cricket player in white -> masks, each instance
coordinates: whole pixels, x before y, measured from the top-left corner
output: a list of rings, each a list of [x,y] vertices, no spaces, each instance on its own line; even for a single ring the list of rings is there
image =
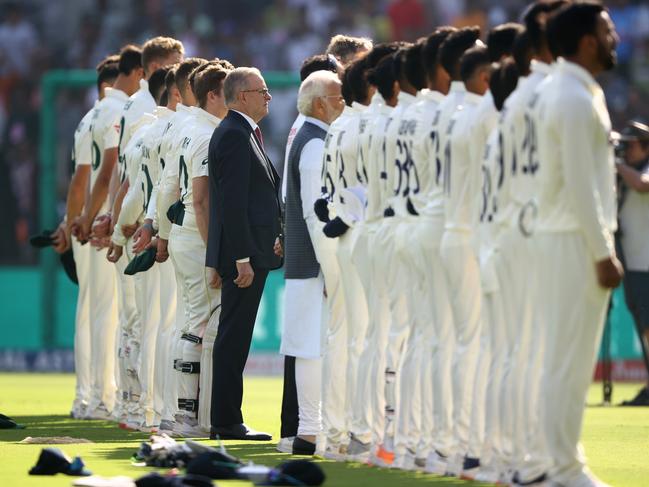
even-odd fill
[[[422,212],[431,218],[431,245],[434,252],[440,245],[444,229],[444,208],[445,204],[443,162],[444,152],[447,142],[448,127],[452,117],[464,100],[466,88],[460,80],[459,59],[462,53],[475,44],[479,36],[479,30],[475,28],[465,28],[449,33],[440,45],[438,53],[440,76],[445,74],[451,80],[447,95],[440,102],[432,117],[432,125],[426,137],[418,139],[424,144],[422,148],[416,143],[413,151],[415,160],[425,158],[431,166],[433,176],[426,191],[427,203]],[[453,417],[454,405],[453,374],[454,334],[452,312],[450,305],[450,295],[444,291],[450,288],[442,265],[436,267],[434,293],[435,342],[439,344],[433,355],[433,386],[434,402],[433,439],[435,449],[429,453],[425,468],[426,472],[444,475],[449,469],[449,458],[453,451]]]
[[[93,157],[89,200],[76,224],[79,228],[78,237],[80,241],[87,240],[91,234],[91,225],[96,216],[109,210],[109,185],[117,163],[120,124],[119,120],[128,96],[136,91],[142,77],[141,52],[133,46],[127,46],[120,52],[119,73],[113,88],[106,89],[106,96],[99,104],[93,114],[92,127]],[[105,252],[91,252],[90,273],[93,284],[90,300],[90,307],[93,311],[91,351],[95,368],[93,375],[93,397],[88,409],[88,417],[107,419],[114,407],[116,386],[115,377],[115,340],[117,322],[116,315],[115,269],[106,259]]]
[[[589,472],[579,444],[584,406],[599,346],[611,289],[620,283],[623,272],[615,253],[613,233],[616,227],[615,173],[610,135],[611,125],[603,91],[593,77],[615,66],[615,48],[619,39],[608,13],[600,3],[578,3],[562,7],[548,23],[548,38],[555,40],[562,56],[539,96],[537,116],[540,192],[537,230],[540,262],[539,284],[544,292],[538,296],[545,312],[543,327],[546,331],[541,398],[544,402],[543,425],[552,459],[550,480],[562,486],[605,486],[602,482]]]
[[[479,407],[484,408],[484,394],[475,394],[482,388],[477,388],[475,383],[480,347],[482,293],[476,236],[478,219],[482,148],[476,147],[472,139],[473,117],[481,98],[488,89],[489,73],[489,61],[486,47],[476,46],[466,51],[460,60],[461,76],[467,90],[462,103],[462,109],[455,114],[448,125],[446,145],[443,149],[443,158],[445,197],[445,229],[441,245],[441,252],[448,281],[454,318],[455,344],[453,379],[454,455],[451,467],[453,473],[461,463],[462,474],[469,476],[479,467],[480,445],[470,442],[473,408]]]
[[[417,279],[411,291],[418,306],[413,310],[416,314],[401,374],[401,406],[398,411],[399,418],[397,434],[397,444],[403,434],[401,424],[410,423],[410,433],[405,436],[407,463],[397,458],[394,463],[410,469],[424,466],[428,455],[436,448],[433,427],[434,423],[433,364],[437,347],[436,342],[436,328],[438,323],[446,321],[447,337],[444,342],[445,347],[452,345],[451,324],[446,286],[439,254],[439,244],[443,230],[443,212],[436,219],[435,212],[427,210],[435,185],[435,152],[434,141],[430,136],[437,108],[449,88],[449,76],[437,61],[439,46],[454,29],[441,27],[427,38],[422,48],[423,66],[430,89],[421,91],[416,102],[406,112],[402,126],[404,141],[409,144],[408,175],[408,200],[412,206],[410,210],[418,214],[415,224],[409,226],[409,243],[403,250],[409,267]],[[408,403],[408,395],[414,399]]]
[[[371,462],[375,464],[382,461],[386,464],[392,461],[392,455],[385,461],[378,459],[384,432],[385,402],[384,389],[385,353],[376,353],[385,348],[390,320],[389,301],[387,295],[387,285],[383,273],[374,266],[374,255],[378,252],[374,238],[376,230],[382,219],[383,211],[379,196],[385,134],[385,130],[388,119],[397,102],[398,88],[392,69],[392,53],[396,51],[396,46],[382,52],[383,56],[374,68],[367,72],[367,81],[378,90],[372,101],[361,117],[360,129],[364,119],[371,111],[375,113],[373,117],[367,119],[367,125],[360,136],[358,162],[361,174],[367,178],[367,206],[357,247],[362,246],[365,239],[367,269],[359,265],[361,281],[365,271],[371,283],[371,292],[367,293],[369,316],[364,348],[361,354],[357,375],[358,387],[356,393],[361,408],[353,411],[352,431],[357,455],[363,454],[363,450],[370,450]],[[354,252],[359,252],[362,248],[355,248]]]
[[[74,343],[76,383],[75,397],[71,411],[71,415],[76,418],[84,418],[90,398],[91,390],[91,333],[89,300],[91,291],[89,278],[90,254],[90,245],[82,245],[76,238],[72,239],[73,223],[83,210],[90,178],[92,158],[92,142],[91,125],[93,113],[99,103],[104,97],[106,88],[111,87],[118,73],[118,56],[110,56],[97,65],[97,78],[98,98],[93,107],[84,115],[75,132],[72,153],[73,173],[68,192],[66,207],[66,217],[61,227],[65,235],[65,248],[55,248],[56,252],[61,252],[71,245],[75,261],[79,287],[75,320],[75,336]]]

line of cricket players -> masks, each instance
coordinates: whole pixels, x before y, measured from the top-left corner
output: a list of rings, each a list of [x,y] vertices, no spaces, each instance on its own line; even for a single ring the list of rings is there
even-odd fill
[[[341,78],[345,107],[328,128],[322,156],[322,198],[313,203],[323,231],[313,244],[325,282],[328,322],[322,362],[322,433],[316,450],[327,459],[361,461],[377,465],[505,484],[583,486],[605,485],[588,470],[579,443],[585,398],[591,379],[611,289],[619,284],[622,274],[613,243],[616,221],[613,140],[604,95],[594,76],[614,66],[617,35],[605,7],[592,2],[537,1],[523,13],[524,25],[507,23],[490,30],[483,45],[478,27],[442,27],[415,43],[381,43],[347,66]]]
[[[609,118],[602,90],[592,76],[613,67],[617,36],[607,11],[597,4],[538,0],[523,15],[525,25],[507,24],[491,29],[483,45],[480,29],[443,27],[414,43],[379,44],[344,69],[341,92],[347,105],[326,134],[322,168],[323,199],[313,203],[331,243],[320,263],[326,284],[329,319],[323,362],[321,454],[333,460],[348,459],[479,480],[527,485],[602,485],[587,469],[578,444],[585,398],[602,330],[609,292],[622,278],[612,239],[616,223],[614,176]],[[217,332],[221,278],[204,264],[207,233],[208,190],[207,153],[211,134],[226,112],[221,83],[233,65],[223,60],[183,59],[182,43],[158,36],[139,48],[130,44],[98,66],[99,100],[78,125],[74,146],[75,169],[68,197],[66,218],[56,232],[57,250],[73,247],[80,287],[75,340],[77,387],[73,417],[114,419],[127,428],[203,437],[209,434],[212,345]]]

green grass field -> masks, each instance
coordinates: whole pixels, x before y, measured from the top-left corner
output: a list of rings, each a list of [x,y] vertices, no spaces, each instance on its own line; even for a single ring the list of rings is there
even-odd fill
[[[0,487],[70,486],[73,478],[61,475],[54,477],[31,477],[26,473],[36,460],[42,446],[18,444],[26,436],[69,436],[88,439],[95,443],[60,446],[69,456],[80,455],[93,473],[105,476],[127,475],[136,478],[147,473],[151,469],[131,466],[129,459],[147,435],[122,431],[111,423],[99,421],[79,421],[70,419],[68,414],[74,390],[74,379],[73,375],[19,374],[0,374],[0,412],[10,416],[27,426],[26,430],[0,430]],[[647,487],[649,483],[649,408],[589,407],[586,414],[583,441],[591,468],[601,478],[616,487]],[[326,486],[362,486],[471,485],[469,483],[417,473],[412,473],[373,468],[358,464],[342,464],[322,460],[321,464],[327,475]],[[279,417],[281,402],[281,378],[249,378],[246,382],[244,412],[247,423],[257,429],[271,432],[276,439],[279,435]],[[234,442],[225,442],[231,453],[257,463],[273,466],[291,457],[275,452],[274,443]],[[638,385],[615,385],[614,398],[616,403],[633,396]],[[592,385],[589,401],[594,404],[601,400],[601,385]],[[241,481],[217,481],[218,485],[252,485]]]

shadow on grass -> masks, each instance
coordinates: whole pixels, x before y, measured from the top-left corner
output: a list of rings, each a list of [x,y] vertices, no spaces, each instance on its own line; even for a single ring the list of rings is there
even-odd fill
[[[141,441],[147,439],[149,435],[145,433],[122,430],[113,422],[96,420],[77,420],[64,415],[51,415],[47,416],[14,416],[13,418],[18,424],[23,424],[27,428],[20,430],[0,430],[0,442],[18,442],[29,436],[34,437],[44,437],[67,436],[86,439],[94,442],[111,443]]]

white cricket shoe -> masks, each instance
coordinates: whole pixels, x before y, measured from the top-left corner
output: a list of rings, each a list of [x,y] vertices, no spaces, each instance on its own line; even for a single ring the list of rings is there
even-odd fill
[[[276,446],[276,450],[281,453],[286,453],[291,454],[292,452],[293,446],[293,442],[295,438],[294,435],[293,437],[289,437],[281,438],[279,442],[278,442]]]

